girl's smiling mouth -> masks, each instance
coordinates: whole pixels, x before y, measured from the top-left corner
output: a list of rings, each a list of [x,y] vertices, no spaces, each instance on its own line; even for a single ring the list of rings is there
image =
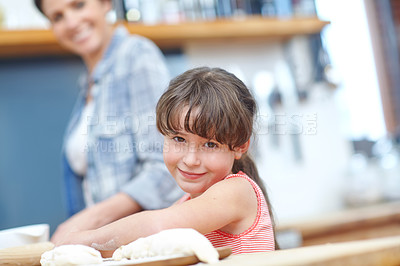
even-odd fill
[[[188,179],[192,179],[192,180],[200,178],[206,174],[207,173],[197,173],[187,172],[182,170],[178,168],[178,169],[182,176]]]

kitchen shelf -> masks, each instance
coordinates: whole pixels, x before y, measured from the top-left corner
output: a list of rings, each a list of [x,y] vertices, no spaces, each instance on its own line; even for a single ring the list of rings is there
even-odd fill
[[[152,40],[162,49],[166,49],[183,48],[186,44],[191,42],[212,41],[262,40],[269,40],[273,39],[282,40],[290,38],[297,35],[305,35],[318,33],[330,22],[320,20],[316,17],[308,18],[294,18],[286,19],[255,17],[220,19],[212,21],[205,21],[187,22],[176,24],[167,24],[147,25],[135,23],[123,23],[131,33],[144,36]],[[31,29],[33,30],[0,30],[0,58],[54,55],[68,54],[70,53],[60,47],[51,31],[45,30]]]

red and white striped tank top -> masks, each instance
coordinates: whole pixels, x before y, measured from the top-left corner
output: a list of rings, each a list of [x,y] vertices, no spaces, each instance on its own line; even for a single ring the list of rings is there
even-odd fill
[[[250,182],[256,194],[258,203],[257,215],[253,224],[245,231],[239,234],[235,235],[224,232],[220,230],[216,230],[206,234],[205,235],[215,248],[228,246],[232,248],[232,254],[253,253],[258,252],[273,251],[275,248],[273,229],[267,204],[262,192],[259,186],[243,172],[238,172],[240,173],[228,175],[225,179],[234,178],[243,178]],[[182,202],[190,199],[189,195],[185,195],[177,202]]]

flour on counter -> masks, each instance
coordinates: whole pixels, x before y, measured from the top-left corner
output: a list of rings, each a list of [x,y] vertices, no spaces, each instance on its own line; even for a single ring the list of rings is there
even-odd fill
[[[42,254],[40,262],[42,266],[51,266],[72,265],[93,264],[97,264],[102,263],[103,260],[100,252],[93,248],[87,246],[81,245],[63,245],[53,249]]]

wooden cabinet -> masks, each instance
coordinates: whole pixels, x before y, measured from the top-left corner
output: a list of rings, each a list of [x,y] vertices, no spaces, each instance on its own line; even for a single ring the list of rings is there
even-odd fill
[[[154,25],[132,24],[126,23],[124,24],[131,33],[141,35],[147,37],[152,40],[162,49],[171,49],[184,47],[187,43],[213,40],[230,41],[247,39],[258,40],[285,39],[298,35],[305,35],[319,33],[328,22],[319,20],[318,18],[293,18],[287,19],[267,18],[254,16],[237,19],[220,19],[213,21],[206,21],[188,22],[177,24],[162,24]],[[59,46],[54,36],[50,30],[4,30],[0,32],[0,58],[68,54],[68,52]]]

